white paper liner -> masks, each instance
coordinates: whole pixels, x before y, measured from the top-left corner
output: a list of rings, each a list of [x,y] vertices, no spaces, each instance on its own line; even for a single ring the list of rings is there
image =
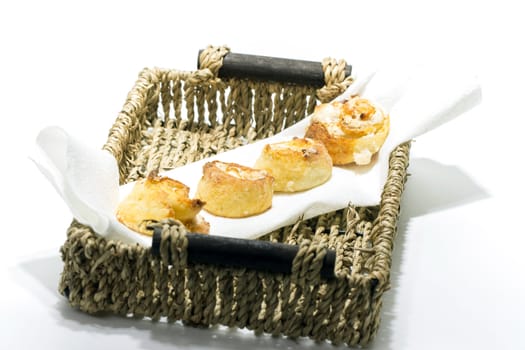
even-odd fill
[[[218,217],[202,211],[202,215],[210,224],[210,234],[240,238],[256,238],[281,227],[295,223],[300,218],[306,219],[346,207],[350,203],[359,206],[378,205],[387,175],[389,156],[392,150],[400,144],[416,137],[460,115],[473,107],[481,101],[481,90],[475,77],[461,69],[437,69],[433,66],[404,69],[399,67],[363,74],[336,100],[343,100],[351,95],[358,94],[380,105],[390,114],[391,124],[389,136],[381,149],[368,166],[335,166],[330,180],[322,185],[307,191],[287,194],[275,193],[272,206],[268,211],[251,217],[236,219]],[[86,147],[59,127],[48,127],[41,131],[37,139],[37,149],[33,157],[37,166],[53,185],[70,208],[73,215],[78,221],[92,227],[94,231],[104,236],[130,242],[136,242],[148,246],[152,238],[133,232],[117,221],[114,214],[119,201],[130,192],[132,184],[118,187],[118,170],[116,162],[110,154],[102,150]],[[265,144],[288,140],[295,136],[303,137],[310,119],[309,117],[273,137],[162,173],[189,186],[193,195],[202,174],[202,165],[214,159],[252,167]]]

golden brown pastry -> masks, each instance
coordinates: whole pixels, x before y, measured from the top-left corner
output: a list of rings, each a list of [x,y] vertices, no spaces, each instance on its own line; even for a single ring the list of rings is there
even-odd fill
[[[307,137],[319,140],[324,143],[335,165],[342,165],[354,162],[359,165],[364,165],[370,163],[372,157],[382,146],[389,132],[390,124],[388,115],[379,107],[366,99],[355,96],[344,102],[333,102],[317,106],[305,135]]]
[[[116,215],[118,220],[129,228],[140,233],[152,236],[152,231],[147,229],[148,223],[168,219],[176,219],[183,223],[190,232],[203,233],[209,233],[209,224],[203,219],[198,214],[205,203],[199,199],[189,199],[189,188],[180,182],[167,177],[158,176],[156,173],[152,173],[146,178],[136,182],[131,192],[118,206]]]
[[[271,207],[273,195],[273,183],[274,179],[264,170],[260,170],[247,167],[234,163],[228,163],[217,161],[213,161],[205,164],[203,168],[203,175],[199,182],[196,197],[206,202],[204,209],[210,213],[218,216],[234,218],[246,217],[264,212]]]
[[[320,141],[307,138],[294,138],[292,140],[265,145],[261,154],[257,160],[254,167],[258,169],[265,169],[275,178],[274,191],[289,192],[303,191],[317,186],[325,182],[331,177],[332,171],[332,160],[325,146]]]

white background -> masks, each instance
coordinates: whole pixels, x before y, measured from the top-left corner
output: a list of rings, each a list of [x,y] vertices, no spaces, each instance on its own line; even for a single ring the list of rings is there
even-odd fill
[[[195,70],[197,50],[211,44],[228,44],[232,51],[320,61],[325,56],[344,58],[355,67],[357,62],[381,64],[388,61],[462,60],[476,70],[483,89],[483,104],[463,116],[416,140],[413,146],[409,181],[404,195],[392,270],[392,288],[385,296],[380,329],[372,349],[525,349],[524,258],[523,190],[524,112],[523,106],[525,56],[523,50],[525,28],[522,7],[509,1],[479,2],[445,1],[413,2],[308,2],[150,1],[139,2],[125,1],[58,2],[46,1],[3,2],[0,6],[0,149],[1,153],[2,243],[0,249],[0,349],[115,349],[266,349],[333,348],[328,344],[314,344],[308,341],[295,342],[285,338],[257,337],[248,332],[220,328],[205,330],[112,317],[93,317],[71,309],[57,291],[61,263],[58,251],[71,217],[65,205],[27,157],[34,139],[41,127],[57,124],[95,147],[101,146],[141,68],[154,66]]]

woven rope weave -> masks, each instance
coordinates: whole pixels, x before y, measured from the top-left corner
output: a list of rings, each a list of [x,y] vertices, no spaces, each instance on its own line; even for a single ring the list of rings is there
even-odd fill
[[[73,306],[90,313],[109,312],[127,316],[144,317],[171,322],[181,320],[186,324],[205,326],[219,324],[253,330],[256,334],[267,333],[292,337],[309,337],[317,341],[330,340],[333,344],[366,345],[378,330],[382,296],[389,287],[391,256],[400,204],[408,164],[409,144],[404,144],[392,151],[388,177],[379,207],[348,208],[297,223],[269,233],[260,239],[300,246],[290,275],[275,274],[239,269],[200,265],[189,265],[187,261],[187,241],[184,227],[173,221],[161,223],[162,237],[159,257],[152,256],[149,248],[106,240],[79,223],[73,222],[67,232],[67,239],[61,250],[64,266],[59,288]],[[220,80],[216,75],[227,48],[210,47],[201,54],[201,69],[195,72],[158,69],[147,69],[141,72],[111,130],[104,148],[112,153],[118,161],[122,183],[142,178],[152,169],[167,170],[271,135],[309,115],[319,100],[329,100],[343,91],[352,81],[344,78],[344,62],[327,59],[323,63],[327,85],[321,89],[280,83],[230,79]],[[336,251],[336,278],[329,281],[320,279],[321,264],[328,248]]]

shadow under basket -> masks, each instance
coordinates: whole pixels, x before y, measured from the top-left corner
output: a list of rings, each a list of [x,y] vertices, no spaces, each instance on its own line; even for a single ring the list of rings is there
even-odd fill
[[[289,244],[298,248],[289,273],[275,273],[244,268],[197,264],[188,261],[188,239],[184,227],[173,222],[162,224],[159,254],[152,254],[152,248],[104,239],[87,227],[74,221],[67,232],[67,239],[61,249],[64,265],[59,288],[72,306],[89,313],[109,312],[125,316],[141,317],[172,322],[180,320],[186,324],[203,326],[222,325],[252,330],[257,334],[266,333],[294,338],[304,337],[348,346],[365,345],[371,341],[378,330],[383,293],[389,289],[391,260],[401,197],[406,179],[410,144],[406,143],[396,148],[390,156],[390,166],[380,205],[376,207],[356,207],[352,206],[267,233],[260,240]],[[345,62],[326,58],[321,66],[325,86],[305,85],[239,77],[222,77],[219,72],[228,49],[211,47],[200,54],[199,69],[191,72],[165,69],[146,69],[141,72],[110,132],[104,149],[112,153],[118,162],[121,184],[145,177],[153,169],[166,170],[219,153],[274,134],[311,114],[316,104],[329,101],[343,92],[353,80],[345,75]],[[335,252],[334,278],[321,277],[320,270],[328,249]]]

